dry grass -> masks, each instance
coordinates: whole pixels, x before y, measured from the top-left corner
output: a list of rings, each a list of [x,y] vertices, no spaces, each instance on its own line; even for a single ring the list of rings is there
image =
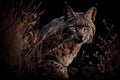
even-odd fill
[[[41,4],[41,1],[39,4],[35,5],[34,4],[34,0],[28,1],[30,0],[26,0],[26,2],[23,1],[23,0],[16,2],[13,0],[12,0],[12,4],[8,5],[5,12],[4,13],[3,17],[3,21],[1,29],[0,30],[2,38],[3,36],[2,42],[4,43],[2,47],[3,47],[3,50],[2,50],[5,63],[9,66],[7,67],[8,71],[15,73],[19,73],[22,74],[27,72],[30,73],[33,71],[34,67],[35,64],[31,62],[36,60],[35,59],[36,57],[40,57],[38,55],[34,54],[37,49],[38,37],[38,29],[39,19],[41,15],[44,11],[38,12],[37,11]]]

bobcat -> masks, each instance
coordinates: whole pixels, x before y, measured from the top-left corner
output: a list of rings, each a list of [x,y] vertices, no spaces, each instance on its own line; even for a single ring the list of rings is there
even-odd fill
[[[65,6],[64,11],[64,15],[58,18],[56,18],[54,19],[42,28],[39,37],[40,35],[40,45],[39,43],[40,49],[40,54],[42,54],[42,61],[39,62],[38,73],[39,71],[42,76],[46,76],[45,78],[49,77],[48,79],[52,78],[52,80],[68,80],[69,76],[68,74],[67,67],[71,64],[73,60],[77,55],[82,45],[82,44],[87,43],[91,43],[92,40],[94,35],[95,35],[95,31],[96,29],[94,23],[96,14],[96,10],[97,11],[95,7],[92,7],[85,12],[74,12],[70,6]]]

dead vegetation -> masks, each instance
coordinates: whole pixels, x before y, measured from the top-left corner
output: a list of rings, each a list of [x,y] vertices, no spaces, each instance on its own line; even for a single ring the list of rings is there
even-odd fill
[[[40,56],[33,54],[37,50],[38,36],[38,29],[39,19],[41,15],[44,11],[45,10],[38,12],[37,13],[37,9],[40,7],[41,3],[40,1],[39,4],[35,5],[32,4],[34,4],[34,0],[28,1],[30,0],[27,0],[25,3],[23,0],[16,2],[13,0],[12,0],[10,4],[10,6],[9,4],[4,12],[3,19],[3,21],[2,26],[0,30],[1,34],[2,38],[3,36],[2,42],[4,43],[2,47],[3,47],[3,50],[2,50],[5,63],[7,63],[4,65],[8,65],[7,70],[13,73],[18,73],[23,74],[27,72],[29,73],[29,72],[33,71],[34,67],[34,63],[30,62],[33,61],[35,61],[35,58]],[[33,57],[34,56],[36,57]]]

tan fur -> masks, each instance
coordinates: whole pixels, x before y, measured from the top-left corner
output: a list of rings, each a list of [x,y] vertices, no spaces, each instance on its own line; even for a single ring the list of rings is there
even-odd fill
[[[62,76],[64,79],[68,79],[67,66],[68,66],[72,63],[73,59],[77,56],[77,54],[79,51],[82,45],[82,44],[87,43],[91,43],[92,40],[95,33],[95,26],[93,22],[94,22],[96,13],[96,8],[94,7],[90,8],[87,12],[84,13],[80,12],[75,12],[68,6],[67,5],[64,9],[64,16],[62,16],[59,18],[53,19],[51,22],[44,26],[42,30],[41,29],[40,40],[40,51],[42,55],[43,60],[44,61],[40,62],[40,67],[43,65],[44,65],[43,69],[45,70],[46,74],[49,73],[53,74],[52,73],[52,70],[46,70],[48,69],[45,67],[50,67],[54,66],[54,69],[56,67],[55,71],[58,72],[55,74],[57,78],[58,77],[61,76],[61,72],[62,73],[66,75]],[[60,68],[61,66],[61,71],[59,68],[59,74],[58,71],[58,64]],[[45,61],[46,63],[41,64],[41,63]],[[52,61],[50,66],[49,60],[50,61]],[[62,70],[62,68],[64,69],[65,67],[65,71]],[[47,63],[47,60],[49,62]]]

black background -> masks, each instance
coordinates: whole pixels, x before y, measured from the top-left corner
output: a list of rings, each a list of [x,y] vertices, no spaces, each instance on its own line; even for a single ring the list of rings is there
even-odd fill
[[[98,29],[99,30],[100,30],[102,26],[101,23],[103,19],[106,19],[107,23],[111,25],[112,24],[117,25],[116,28],[116,30],[119,30],[120,28],[117,26],[120,26],[119,20],[120,16],[119,13],[120,15],[119,8],[120,6],[119,1],[108,0],[34,0],[36,5],[38,3],[41,1],[42,3],[43,4],[39,7],[41,8],[37,10],[40,11],[41,11],[41,9],[44,9],[45,11],[43,15],[41,16],[40,23],[40,27],[41,27],[46,24],[51,20],[54,18],[56,18],[62,15],[63,15],[63,10],[65,5],[65,1],[66,1],[68,5],[70,5],[73,9],[73,10],[77,12],[81,12],[81,11],[83,12],[90,8],[90,7],[95,6],[97,7],[97,11],[96,22],[95,22]],[[0,14],[2,15],[5,13],[3,12],[5,8],[10,2],[10,0],[0,0]],[[27,0],[22,0],[25,1]]]

